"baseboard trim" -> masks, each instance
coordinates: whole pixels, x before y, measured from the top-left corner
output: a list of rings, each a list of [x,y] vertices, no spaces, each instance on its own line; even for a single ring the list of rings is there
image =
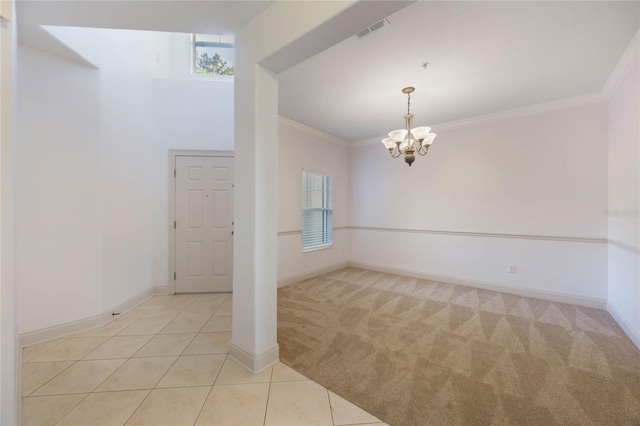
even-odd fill
[[[609,300],[607,303],[606,309],[613,318],[627,335],[634,344],[640,349],[640,332],[633,327],[619,312]]]
[[[264,354],[254,356],[233,343],[231,343],[230,346],[229,357],[236,361],[245,369],[254,374],[258,374],[260,373],[269,367],[279,362],[279,347],[277,344],[271,349],[263,353]]]
[[[168,285],[163,285],[165,286],[156,286],[152,287],[153,296],[154,295],[166,295],[171,294]]]
[[[361,262],[350,262],[350,266],[363,269],[415,278],[467,286],[512,294],[564,303],[572,304],[599,309],[606,309],[607,303],[605,299],[599,299],[534,289],[517,287],[496,283],[451,276],[418,271],[389,267]]]
[[[277,286],[279,288],[293,284],[302,281],[309,279],[314,278],[323,274],[333,272],[350,266],[351,262],[350,261],[340,262],[340,263],[317,269],[299,274],[289,276],[278,279]]]
[[[16,391],[16,395],[17,425],[23,425],[22,416],[22,397],[23,393],[22,372],[23,368],[22,353],[22,346],[20,346],[20,340],[18,335],[16,333],[15,342],[15,363]]]
[[[19,337],[19,343],[21,348],[43,342],[104,326],[118,317],[113,315],[114,312],[121,313],[127,312],[148,299],[153,295],[164,294],[168,294],[168,287],[164,286],[154,286],[138,294],[126,301],[107,311],[102,314],[67,323],[54,326],[22,334]]]
[[[20,335],[20,345],[22,348],[36,344],[78,333],[87,330],[99,327],[105,325],[105,314],[99,315],[42,329],[26,333]]]

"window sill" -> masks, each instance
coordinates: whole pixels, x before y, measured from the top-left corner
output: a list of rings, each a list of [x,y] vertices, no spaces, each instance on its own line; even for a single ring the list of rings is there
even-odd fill
[[[211,81],[230,82],[234,82],[234,76],[211,74],[200,74],[192,72],[191,77],[195,79]]]
[[[323,250],[332,248],[332,243],[330,244],[328,244],[320,246],[316,246],[305,249],[303,249],[302,253],[308,253]]]

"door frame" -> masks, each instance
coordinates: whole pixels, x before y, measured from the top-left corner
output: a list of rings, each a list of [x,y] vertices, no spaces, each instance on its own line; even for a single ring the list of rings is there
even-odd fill
[[[169,220],[167,224],[169,231],[169,258],[167,275],[168,279],[168,294],[176,294],[176,282],[174,278],[176,269],[176,230],[173,225],[176,219],[176,176],[175,174],[177,157],[183,156],[198,157],[234,157],[234,151],[208,150],[169,150],[168,172],[169,208]]]

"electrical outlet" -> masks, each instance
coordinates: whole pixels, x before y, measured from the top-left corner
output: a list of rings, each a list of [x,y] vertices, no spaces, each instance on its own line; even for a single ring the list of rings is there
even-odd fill
[[[515,264],[511,264],[509,265],[508,266],[508,272],[514,274],[516,273],[516,266]]]

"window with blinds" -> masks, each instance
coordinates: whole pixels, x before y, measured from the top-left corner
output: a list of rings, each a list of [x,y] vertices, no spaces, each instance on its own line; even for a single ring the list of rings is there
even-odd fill
[[[302,175],[303,222],[302,231],[303,251],[310,251],[326,247],[332,245],[332,214],[333,198],[332,177],[316,173],[307,172],[303,170]]]

